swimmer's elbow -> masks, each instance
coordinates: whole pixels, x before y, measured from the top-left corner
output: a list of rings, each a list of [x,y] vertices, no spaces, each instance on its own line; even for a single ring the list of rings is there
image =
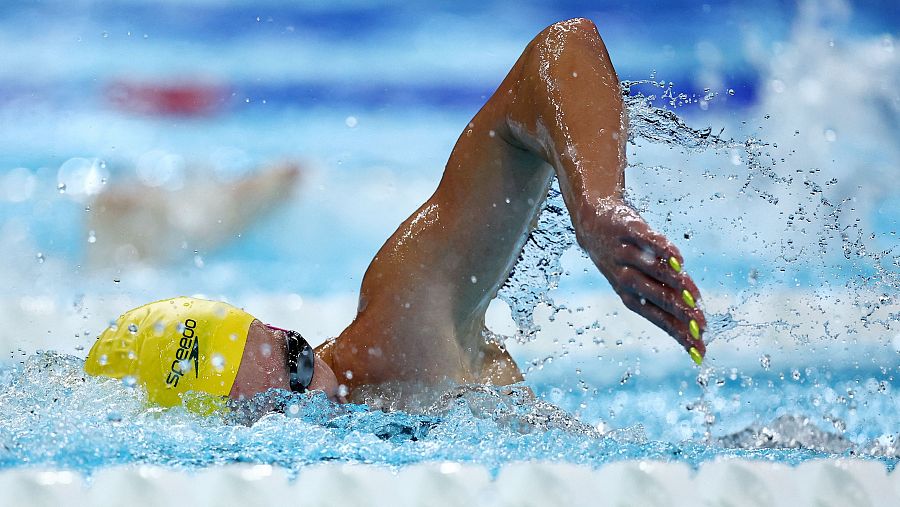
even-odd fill
[[[605,46],[594,23],[587,18],[575,18],[555,23],[540,32],[531,42],[523,54],[521,77],[541,77],[544,81],[573,66],[594,65],[612,66]]]
[[[594,22],[587,18],[581,18],[579,17],[557,22],[544,29],[542,33],[552,32],[569,34],[569,36],[586,35],[598,36],[598,31]]]
[[[594,22],[586,18],[574,18],[554,23],[543,30],[535,37],[531,45],[557,52],[564,51],[572,45],[586,43],[596,47],[598,42],[602,48],[602,39]]]

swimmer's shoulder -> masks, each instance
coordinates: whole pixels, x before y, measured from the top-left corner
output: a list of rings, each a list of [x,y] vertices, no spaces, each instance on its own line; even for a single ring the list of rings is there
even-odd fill
[[[335,345],[337,341],[338,337],[331,337],[321,344],[314,348],[315,355],[324,361],[330,368],[334,369],[335,367],[333,355]]]

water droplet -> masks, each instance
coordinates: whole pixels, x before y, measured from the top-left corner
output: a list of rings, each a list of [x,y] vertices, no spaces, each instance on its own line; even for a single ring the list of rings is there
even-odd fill
[[[122,378],[122,383],[125,387],[132,388],[136,385],[137,381],[136,377],[132,375],[127,375]]]
[[[837,138],[837,135],[835,130],[831,129],[826,129],[823,134],[826,141],[829,142],[835,142]]]
[[[97,361],[99,365],[103,366],[107,364],[108,362],[108,358],[106,354],[103,354],[98,357]]]
[[[219,353],[213,353],[211,357],[211,363],[217,371],[222,371],[224,368],[226,362],[224,356]]]
[[[843,433],[846,431],[846,422],[841,419],[835,418],[832,422],[833,426],[838,432]]]
[[[298,405],[296,404],[292,404],[288,406],[287,412],[292,415],[296,415],[298,414],[300,409]]]
[[[204,261],[201,255],[195,251],[194,257],[193,258],[194,264],[198,269],[202,269],[205,265]]]
[[[128,326],[128,330],[130,334],[135,335],[138,331],[138,327],[136,324],[132,323],[131,322]]]
[[[99,193],[101,189],[101,180],[106,176],[108,171],[102,165],[102,161],[95,158],[89,158],[73,157],[62,163],[57,172],[57,189],[61,194],[65,193],[78,198]]]
[[[260,345],[260,352],[263,356],[264,357],[268,357],[271,355],[272,349],[271,345],[267,343],[264,343]]]
[[[44,255],[42,252],[38,252],[36,255],[36,259],[39,264],[43,264],[45,261],[46,260]]]
[[[347,127],[353,128],[357,127],[358,123],[358,119],[353,116],[349,116],[345,119],[345,123]]]
[[[340,384],[338,388],[338,394],[343,397],[345,397],[349,394],[349,390],[347,386],[343,384]]]
[[[348,380],[353,378],[353,373],[351,370],[347,370],[344,375]]]
[[[771,359],[769,354],[765,354],[760,357],[760,364],[764,370],[769,370],[771,362],[770,364]]]
[[[477,283],[477,277],[473,275],[470,278],[471,283],[473,284]]]

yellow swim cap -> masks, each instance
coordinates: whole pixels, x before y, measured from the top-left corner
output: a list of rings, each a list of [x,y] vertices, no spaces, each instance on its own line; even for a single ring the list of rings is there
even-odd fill
[[[196,391],[226,397],[231,391],[242,357],[253,316],[226,303],[183,297],[179,297],[148,304],[128,311],[100,335],[88,354],[84,367],[87,374],[107,376],[120,379],[130,376],[146,389],[150,401],[166,407],[182,404],[182,394],[188,391]]]

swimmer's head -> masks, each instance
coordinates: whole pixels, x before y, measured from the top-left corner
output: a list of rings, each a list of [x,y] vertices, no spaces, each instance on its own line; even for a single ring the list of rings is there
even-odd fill
[[[85,371],[90,374],[123,379],[127,378],[144,387],[151,402],[168,407],[182,404],[182,398],[188,391],[238,399],[274,388],[289,390],[323,389],[331,398],[336,396],[337,382],[327,364],[314,356],[312,350],[299,334],[263,325],[251,315],[226,303],[181,297],[148,304],[126,312],[97,339],[85,362]]]

